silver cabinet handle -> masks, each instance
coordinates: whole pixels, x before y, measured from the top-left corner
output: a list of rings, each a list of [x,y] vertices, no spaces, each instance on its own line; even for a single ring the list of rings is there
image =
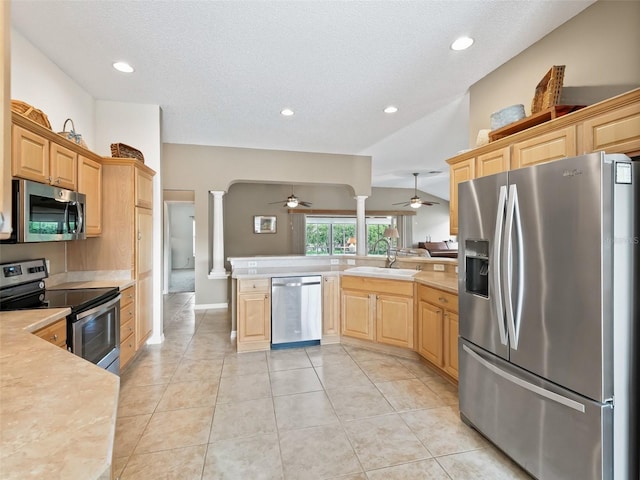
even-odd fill
[[[443,297],[439,297],[439,299],[438,300],[443,303],[448,303],[448,300],[447,299]]]
[[[58,337],[57,333],[56,335],[55,333],[52,338],[52,340],[57,341]]]

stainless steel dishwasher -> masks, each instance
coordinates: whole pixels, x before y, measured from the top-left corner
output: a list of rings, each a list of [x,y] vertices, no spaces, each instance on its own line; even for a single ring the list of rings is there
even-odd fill
[[[271,314],[272,328],[271,343],[273,349],[313,345],[319,345],[322,333],[322,312],[321,275],[313,276],[279,277],[272,278],[272,307]]]

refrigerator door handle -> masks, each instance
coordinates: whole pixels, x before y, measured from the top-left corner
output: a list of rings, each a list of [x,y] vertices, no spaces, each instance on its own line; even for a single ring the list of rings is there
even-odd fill
[[[492,305],[494,306],[499,329],[500,339],[501,343],[506,346],[508,342],[507,330],[505,321],[502,286],[500,277],[501,267],[501,257],[505,206],[507,198],[507,187],[504,185],[500,187],[495,229],[493,243],[493,250],[490,261],[490,276],[492,287],[494,293]]]
[[[566,397],[550,391],[526,381],[501,369],[497,366],[489,362],[483,358],[466,345],[462,345],[463,350],[475,360],[486,368],[508,381],[513,383],[538,395],[573,409],[581,413],[585,413],[585,405]]]
[[[507,323],[509,328],[509,334],[511,342],[511,349],[517,350],[519,338],[523,293],[523,254],[522,229],[519,208],[517,189],[517,185],[510,185],[509,190],[505,228],[505,242],[504,257],[502,263],[505,297]],[[516,226],[517,250],[517,271],[518,279],[514,310],[513,279],[513,239],[514,221]]]

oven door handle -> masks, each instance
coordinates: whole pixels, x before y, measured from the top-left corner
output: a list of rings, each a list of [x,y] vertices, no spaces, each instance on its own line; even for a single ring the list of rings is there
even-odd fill
[[[77,322],[89,316],[96,315],[104,312],[112,308],[116,303],[120,301],[122,295],[118,294],[115,298],[105,303],[99,305],[89,310],[81,312],[77,315]]]

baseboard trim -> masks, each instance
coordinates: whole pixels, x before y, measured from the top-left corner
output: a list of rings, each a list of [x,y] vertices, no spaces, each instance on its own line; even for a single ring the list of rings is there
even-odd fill
[[[219,309],[226,309],[228,308],[228,304],[226,301],[225,303],[205,304],[195,304],[193,308],[196,310]]]

